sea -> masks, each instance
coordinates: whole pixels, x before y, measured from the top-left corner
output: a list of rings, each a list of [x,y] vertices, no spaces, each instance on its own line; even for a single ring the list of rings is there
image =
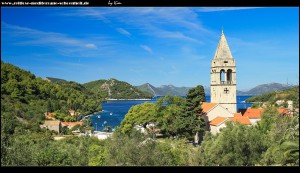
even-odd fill
[[[155,103],[158,97],[156,97],[150,100],[117,100],[109,101],[102,103],[102,107],[103,111],[92,115],[90,118],[91,121],[93,126],[96,131],[104,131],[104,130],[106,126],[110,126],[112,129],[113,132],[115,128],[115,127],[119,126],[121,122],[130,108],[135,105],[144,103],[145,102]],[[246,109],[246,108],[251,106],[253,104],[249,103],[245,103],[245,100],[248,98],[253,96],[237,96],[237,110],[242,109]],[[206,102],[210,102],[210,96],[206,96]]]

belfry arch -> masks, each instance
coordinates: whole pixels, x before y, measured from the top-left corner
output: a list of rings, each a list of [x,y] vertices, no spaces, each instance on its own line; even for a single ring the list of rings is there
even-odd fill
[[[227,80],[226,80],[228,84],[230,84],[232,80],[232,70],[230,69],[228,69],[226,74]]]

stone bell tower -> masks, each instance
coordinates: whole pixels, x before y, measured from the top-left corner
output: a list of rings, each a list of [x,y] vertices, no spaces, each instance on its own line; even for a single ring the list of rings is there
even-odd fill
[[[236,113],[237,111],[236,98],[236,68],[235,61],[233,58],[228,45],[224,34],[223,29],[222,30],[222,34],[211,65],[211,73],[210,71],[211,79],[211,102],[214,103],[218,103],[220,104],[227,109],[232,113]]]

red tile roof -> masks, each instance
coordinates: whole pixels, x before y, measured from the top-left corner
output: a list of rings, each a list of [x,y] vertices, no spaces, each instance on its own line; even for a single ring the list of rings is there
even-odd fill
[[[261,117],[261,113],[262,115],[263,109],[261,108],[247,108],[247,109],[243,116],[245,117],[246,116],[250,118],[251,119],[260,119]]]
[[[221,124],[229,118],[226,117],[217,117],[215,118],[208,123],[213,126],[217,126]]]
[[[279,108],[276,110],[280,113],[288,113],[289,112],[287,108]]]
[[[83,125],[83,122],[62,122],[62,126],[74,126],[78,124],[81,126]]]
[[[214,103],[202,102],[201,107],[202,105],[203,112],[207,113],[208,112],[214,107],[218,104],[216,103]]]
[[[237,113],[234,113],[234,117],[242,117],[242,116],[241,112]]]
[[[249,117],[245,116],[247,117],[234,117],[229,119],[234,122],[238,122],[242,124],[248,125],[252,125],[251,124]]]

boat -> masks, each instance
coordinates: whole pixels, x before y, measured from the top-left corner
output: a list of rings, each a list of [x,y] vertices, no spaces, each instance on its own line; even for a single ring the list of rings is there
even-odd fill
[[[110,114],[111,115],[113,115],[112,111]]]
[[[98,118],[101,118],[100,114],[99,116],[98,114]]]

